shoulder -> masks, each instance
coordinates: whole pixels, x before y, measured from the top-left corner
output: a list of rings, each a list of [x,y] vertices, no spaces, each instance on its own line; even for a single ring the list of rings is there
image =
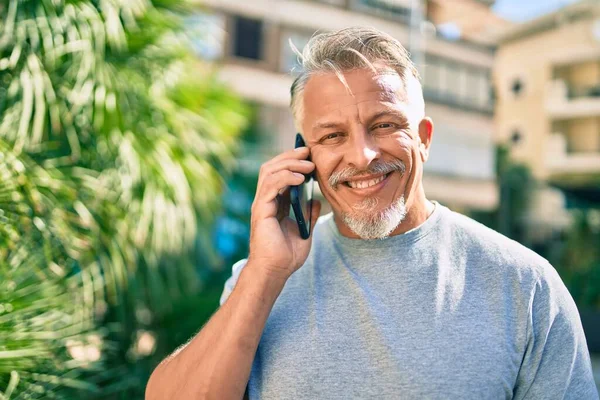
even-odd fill
[[[464,215],[450,210],[444,207],[444,216],[442,224],[442,230],[456,249],[461,249],[468,254],[469,258],[477,259],[493,268],[497,268],[501,271],[508,270],[529,275],[530,280],[534,282],[545,276],[556,272],[548,261],[527,247]]]
[[[578,311],[570,293],[556,270],[546,259],[519,243],[461,214],[445,209],[446,216],[444,229],[452,238],[451,240],[455,248],[462,248],[468,255],[468,259],[477,260],[478,266],[485,268],[487,273],[495,275],[499,280],[508,278],[528,293],[530,313],[537,314],[556,315],[562,313],[570,318],[578,319]]]
[[[445,229],[452,238],[453,247],[464,249],[467,258],[480,268],[484,268],[486,276],[492,276],[494,280],[515,285],[527,300],[530,320],[529,324],[535,324],[535,320],[539,318],[545,318],[550,321],[559,315],[570,329],[578,323],[579,315],[575,304],[567,288],[556,270],[546,259],[519,243],[461,214],[446,209]]]

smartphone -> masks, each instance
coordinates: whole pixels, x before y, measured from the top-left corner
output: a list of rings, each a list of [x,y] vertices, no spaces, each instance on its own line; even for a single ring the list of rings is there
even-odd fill
[[[298,226],[301,238],[308,239],[310,235],[311,227],[312,202],[313,196],[313,186],[314,184],[313,173],[305,175],[305,181],[299,185],[290,187],[290,199],[291,209]],[[304,147],[305,143],[300,133],[297,133],[295,140],[295,148]]]

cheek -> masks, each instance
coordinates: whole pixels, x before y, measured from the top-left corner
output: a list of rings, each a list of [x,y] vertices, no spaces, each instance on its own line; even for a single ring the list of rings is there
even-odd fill
[[[381,142],[381,150],[391,156],[404,162],[409,167],[408,163],[411,163],[419,149],[415,147],[414,139],[410,138],[405,135],[395,135],[389,137],[385,140]]]
[[[311,159],[315,164],[316,170],[316,175],[319,182],[326,182],[334,171],[339,162],[338,158],[332,152],[328,152],[323,150],[316,150],[312,150]]]

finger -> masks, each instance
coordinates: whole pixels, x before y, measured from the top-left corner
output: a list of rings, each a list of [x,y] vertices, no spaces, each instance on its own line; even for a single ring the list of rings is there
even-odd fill
[[[304,174],[307,174],[311,172],[315,169],[315,165],[313,162],[306,160],[286,159],[280,161],[276,163],[271,163],[264,171],[265,174],[273,173],[277,172],[281,170],[289,170],[293,172],[300,172]]]
[[[261,196],[264,201],[271,201],[283,190],[292,185],[299,185],[304,182],[305,178],[303,174],[286,170],[282,170],[269,175],[271,176],[266,177],[261,188]]]
[[[279,155],[261,165],[259,173],[258,186],[260,186],[266,176],[282,169],[295,169],[306,174],[310,172],[314,169],[314,164],[306,159],[309,153],[307,148],[299,148],[298,151],[290,150]]]
[[[271,162],[275,163],[280,161],[284,159],[296,159],[300,160],[307,159],[310,153],[308,147],[302,147],[286,151],[276,156],[266,163],[271,163]]]
[[[299,185],[305,180],[304,175],[286,170],[282,170],[270,175],[266,177],[261,187],[257,189],[257,193],[253,204],[252,211],[258,218],[267,218],[277,216],[278,208],[275,200],[280,190],[286,187],[294,185]]]

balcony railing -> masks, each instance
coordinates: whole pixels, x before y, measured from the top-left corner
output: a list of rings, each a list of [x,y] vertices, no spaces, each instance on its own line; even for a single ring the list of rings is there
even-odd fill
[[[600,174],[600,148],[596,151],[576,152],[568,150],[568,146],[566,136],[560,132],[551,134],[547,144],[546,166],[550,175],[558,176],[573,175],[581,176],[592,175],[596,175]]]
[[[491,99],[487,102],[483,102],[479,100],[463,97],[459,97],[450,93],[425,87],[423,89],[424,98],[426,102],[430,101],[436,103],[458,108],[467,111],[477,112],[489,115],[493,114],[494,104]]]
[[[357,10],[364,11],[377,15],[384,16],[405,22],[409,22],[411,15],[410,2],[405,0],[406,5],[398,4],[401,2],[386,0],[350,0],[350,7]]]
[[[595,85],[583,86],[568,86],[568,98],[573,99],[593,97],[600,98],[600,84]]]
[[[308,0],[316,3],[320,3],[334,6],[342,8],[348,8],[348,4],[349,0]]]
[[[577,87],[571,86],[563,80],[554,80],[549,84],[546,106],[546,111],[551,118],[558,120],[600,116],[600,85],[584,87]]]
[[[404,20],[409,20],[411,11],[410,6],[410,0],[309,0],[310,2],[325,4],[348,9],[352,9],[377,14],[382,14],[388,17],[394,16],[402,18]]]

